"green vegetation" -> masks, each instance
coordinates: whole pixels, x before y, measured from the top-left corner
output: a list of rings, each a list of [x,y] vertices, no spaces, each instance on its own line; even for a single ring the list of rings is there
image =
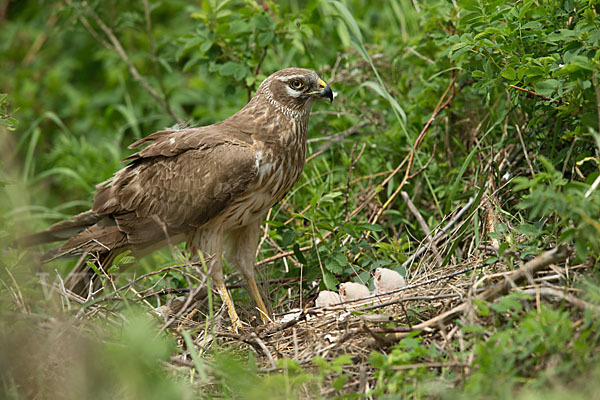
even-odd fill
[[[307,398],[326,397],[357,398],[358,376],[347,367],[361,362],[368,376],[367,395],[376,398],[591,398],[600,388],[599,264],[600,258],[600,14],[595,2],[579,0],[466,1],[320,1],[186,0],[154,1],[0,1],[0,243],[0,381],[4,398]],[[497,263],[496,269],[467,275],[472,280],[517,268],[525,260],[564,243],[573,251],[559,284],[567,295],[557,302],[516,290],[494,301],[473,300],[472,311],[455,323],[456,332],[413,332],[387,346],[370,348],[368,358],[349,353],[304,362],[280,356],[271,366],[258,352],[213,334],[223,328],[217,302],[209,290],[192,327],[157,318],[153,309],[206,283],[200,272],[186,267],[178,250],[164,249],[135,262],[134,267],[104,280],[106,294],[96,300],[70,298],[60,291],[61,281],[77,260],[59,260],[44,266],[35,263],[35,252],[8,246],[15,238],[90,208],[95,185],[110,177],[130,153],[126,145],[152,132],[179,123],[202,125],[220,121],[242,107],[265,76],[288,65],[314,69],[339,93],[334,104],[316,104],[310,122],[309,159],[300,182],[270,213],[267,236],[258,255],[261,279],[286,283],[271,284],[270,300],[276,311],[287,311],[314,294],[313,280],[324,290],[346,280],[366,281],[374,267],[398,269],[411,282],[441,275],[454,266]],[[403,199],[404,191],[434,235],[471,199],[475,199],[449,238],[415,264],[405,262],[428,240],[428,234]],[[432,317],[421,303],[405,310],[408,325]],[[244,320],[253,316],[245,290],[232,291]],[[117,267],[133,263],[125,254],[116,263]],[[168,296],[144,296],[162,290],[171,291]]]

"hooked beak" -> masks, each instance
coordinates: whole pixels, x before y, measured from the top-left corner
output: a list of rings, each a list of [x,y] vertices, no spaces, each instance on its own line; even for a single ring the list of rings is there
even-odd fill
[[[326,85],[324,89],[319,92],[319,95],[320,93],[321,97],[327,98],[330,100],[330,104],[332,101],[333,103],[334,95],[329,85]]]
[[[320,97],[327,98],[332,102],[334,98],[334,96],[333,92],[328,84],[326,84],[323,80],[319,78],[318,80],[318,84],[319,84],[321,90],[319,90],[308,93],[312,95],[317,95],[317,93]]]

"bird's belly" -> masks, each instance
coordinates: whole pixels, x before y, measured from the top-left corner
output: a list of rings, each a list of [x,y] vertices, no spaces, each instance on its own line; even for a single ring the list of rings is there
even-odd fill
[[[221,213],[217,219],[225,230],[247,225],[252,222],[263,218],[267,210],[272,207],[275,203],[281,200],[285,194],[289,191],[299,178],[301,171],[286,169],[274,164],[271,168],[265,168],[265,173],[259,175],[254,183],[229,206]]]

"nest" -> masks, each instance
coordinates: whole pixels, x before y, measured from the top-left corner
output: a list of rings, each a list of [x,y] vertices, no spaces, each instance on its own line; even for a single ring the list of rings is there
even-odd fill
[[[460,330],[459,320],[470,322],[479,317],[473,304],[474,299],[491,302],[515,289],[528,294],[539,301],[540,296],[568,302],[578,308],[595,307],[576,298],[565,285],[568,276],[586,265],[559,267],[569,254],[567,248],[561,245],[534,258],[515,269],[502,262],[486,264],[480,259],[473,259],[468,262],[439,269],[424,270],[405,287],[382,295],[376,295],[324,308],[308,307],[275,314],[273,324],[246,328],[237,333],[229,331],[225,317],[221,322],[216,318],[214,331],[197,329],[205,326],[205,321],[194,321],[198,313],[193,310],[177,318],[177,322],[172,328],[175,332],[184,329],[195,330],[194,343],[201,352],[216,339],[224,345],[238,349],[245,348],[255,353],[262,372],[274,372],[286,367],[276,360],[290,359],[300,364],[306,371],[315,368],[314,360],[319,357],[330,362],[343,355],[350,355],[353,364],[344,365],[343,372],[354,378],[344,386],[343,393],[367,393],[374,384],[373,369],[367,361],[372,350],[383,351],[409,335],[421,335],[426,342],[433,342],[444,348]],[[469,365],[457,362],[435,365],[413,365],[435,368],[447,367],[468,370]],[[189,353],[184,352],[183,356],[174,358],[174,364],[185,365],[190,364]],[[322,395],[334,394],[330,385]]]

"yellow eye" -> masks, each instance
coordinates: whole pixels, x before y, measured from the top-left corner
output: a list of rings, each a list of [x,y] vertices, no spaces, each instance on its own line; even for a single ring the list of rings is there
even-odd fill
[[[290,87],[295,90],[297,90],[301,89],[304,85],[304,84],[301,80],[295,79],[290,82]]]

